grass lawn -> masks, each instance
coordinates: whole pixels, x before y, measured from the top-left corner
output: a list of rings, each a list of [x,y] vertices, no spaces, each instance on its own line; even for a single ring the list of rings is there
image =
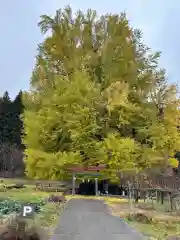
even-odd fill
[[[170,213],[166,212],[165,214],[165,209],[167,209],[167,205],[166,203],[163,207],[161,204],[154,203],[152,207],[151,202],[146,202],[140,201],[138,205],[133,204],[132,213],[131,211],[132,216],[135,216],[130,221],[129,216],[129,212],[130,214],[128,201],[127,199],[121,200],[123,199],[111,199],[111,198],[106,200],[106,202],[110,207],[112,214],[118,216],[122,218],[131,225],[141,232],[146,236],[148,236],[148,239],[157,240],[163,240],[167,239],[168,236],[180,236],[180,216],[174,215],[174,216]],[[141,221],[136,218],[137,213],[141,213],[146,216],[151,220],[147,224],[146,221]]]
[[[93,196],[77,195],[70,195],[66,197],[68,198],[66,199],[75,199],[73,198],[78,199],[91,199],[102,200],[108,203],[117,203],[128,202],[128,200],[123,198],[112,197],[104,196]]]
[[[58,205],[60,204],[51,203],[47,203],[42,210],[40,214],[37,214],[35,220],[35,224],[37,227],[38,228],[42,228],[40,229],[47,230],[46,231],[49,236],[50,237],[53,233],[54,228],[56,225],[61,213],[63,209],[63,205],[62,204]]]
[[[12,189],[0,192],[0,199],[7,199],[18,200],[26,202],[35,202],[42,198],[48,197],[51,193],[41,192],[43,191],[37,191],[32,187],[30,185],[30,187],[19,189]]]
[[[35,186],[31,185],[27,186],[25,187],[27,188],[17,189],[10,189],[4,190],[0,185],[0,200],[12,200],[21,201],[27,203],[37,203],[53,194],[55,195],[59,195],[62,193],[46,192],[41,191],[35,189]],[[63,204],[53,203],[49,203],[49,202],[42,206],[40,214],[36,214],[34,220],[28,220],[30,225],[35,223],[36,227],[37,227],[46,229],[49,234],[51,234],[54,227],[55,226],[60,214],[63,207]]]
[[[156,240],[164,240],[171,236],[180,236],[180,223],[176,223],[156,222],[148,223],[148,224],[132,221],[132,222],[127,220],[128,223],[143,233],[144,235],[149,237],[149,239]]]

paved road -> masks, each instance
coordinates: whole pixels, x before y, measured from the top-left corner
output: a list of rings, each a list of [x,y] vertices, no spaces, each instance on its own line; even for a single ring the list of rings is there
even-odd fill
[[[108,213],[107,206],[103,202],[95,200],[75,199],[71,199],[68,203],[66,208],[62,214],[59,222],[56,228],[54,233],[53,240],[140,240],[144,239],[143,237],[121,219],[118,217],[113,216]]]

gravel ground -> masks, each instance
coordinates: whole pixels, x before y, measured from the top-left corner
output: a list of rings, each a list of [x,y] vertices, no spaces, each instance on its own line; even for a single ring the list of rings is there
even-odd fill
[[[52,239],[55,240],[121,240],[119,239],[126,240],[141,240],[146,239],[142,235],[118,217],[113,216],[109,213],[106,205],[101,201],[96,200],[76,199],[71,199],[67,204],[66,208],[62,214],[59,222],[57,225]]]

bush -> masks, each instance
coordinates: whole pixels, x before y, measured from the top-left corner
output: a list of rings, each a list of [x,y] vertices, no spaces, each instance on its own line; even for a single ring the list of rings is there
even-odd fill
[[[16,189],[20,189],[25,188],[24,184],[18,184],[20,183],[13,185],[12,187]]]
[[[48,200],[50,202],[61,203],[66,201],[66,199],[64,195],[58,195],[60,196],[52,195],[51,195]]]
[[[1,230],[0,235],[0,239],[3,240],[38,240],[42,239],[42,232],[41,234],[39,230],[33,226],[32,227],[28,227],[28,223],[24,220],[21,220],[17,218],[11,222],[8,226],[6,226],[2,229]]]
[[[20,201],[10,200],[0,200],[0,214],[2,215],[6,215],[10,214],[14,212],[15,213],[20,213],[21,206],[21,202]],[[36,213],[39,213],[41,211],[41,207],[45,204],[44,200],[39,201],[38,203],[34,203],[35,205],[35,209]]]
[[[143,223],[151,223],[153,221],[152,217],[145,215],[147,214],[141,213],[133,213],[135,214],[131,214],[126,218],[130,221],[135,221]]]

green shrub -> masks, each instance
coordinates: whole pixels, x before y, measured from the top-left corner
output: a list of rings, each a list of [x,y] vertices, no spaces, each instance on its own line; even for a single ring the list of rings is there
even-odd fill
[[[14,200],[0,200],[0,215],[6,215],[10,214],[14,212],[16,213],[20,213],[21,207],[22,202]],[[40,200],[39,202],[34,203],[35,205],[35,209],[36,213],[39,213],[41,211],[41,207],[46,204],[44,200]],[[31,204],[33,203],[28,203]]]

